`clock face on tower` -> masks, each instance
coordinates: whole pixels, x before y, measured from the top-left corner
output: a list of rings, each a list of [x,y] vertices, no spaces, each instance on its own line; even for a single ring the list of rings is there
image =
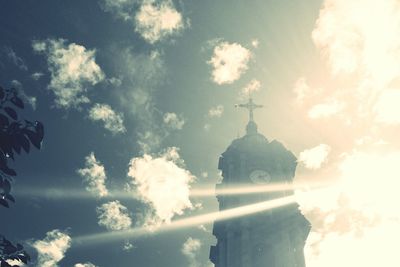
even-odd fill
[[[271,176],[267,171],[261,170],[255,170],[251,172],[249,177],[252,182],[259,184],[265,184],[270,182],[271,180]]]

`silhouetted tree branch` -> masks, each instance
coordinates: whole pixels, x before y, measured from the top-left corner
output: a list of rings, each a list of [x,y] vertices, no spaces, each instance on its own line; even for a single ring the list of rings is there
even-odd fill
[[[15,109],[24,109],[24,103],[19,97],[17,91],[13,88],[9,89],[5,89],[0,86],[0,205],[9,208],[9,202],[15,202],[14,198],[11,194],[11,185],[12,180],[17,174],[15,170],[9,167],[9,161],[15,159],[15,154],[20,154],[22,149],[28,154],[32,145],[40,150],[44,134],[44,129],[43,124],[38,121],[20,120]],[[31,259],[21,244],[14,245],[8,240],[4,236],[0,235],[0,267],[9,267],[18,265],[9,265],[13,261],[18,261],[26,263]]]
[[[18,261],[22,262],[26,264],[30,261],[30,257],[24,249],[22,245],[18,243],[15,246],[8,240],[3,236],[0,235],[0,267],[10,267],[19,266],[17,265],[11,265],[10,263],[14,261]]]

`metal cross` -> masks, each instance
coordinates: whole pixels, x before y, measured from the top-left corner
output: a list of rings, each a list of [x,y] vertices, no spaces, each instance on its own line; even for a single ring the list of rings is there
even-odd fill
[[[254,121],[253,114],[253,110],[257,108],[261,108],[264,106],[262,105],[258,105],[254,103],[251,97],[249,98],[249,102],[245,104],[236,104],[235,107],[240,107],[245,108],[249,110],[249,119],[250,121]]]

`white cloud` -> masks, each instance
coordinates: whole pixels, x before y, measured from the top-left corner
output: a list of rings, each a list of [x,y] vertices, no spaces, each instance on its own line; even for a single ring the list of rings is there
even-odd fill
[[[89,118],[94,121],[99,121],[99,120],[103,121],[104,125],[105,128],[113,133],[113,134],[122,133],[126,132],[126,129],[124,125],[123,119],[123,115],[124,114],[115,112],[109,105],[96,103],[90,110],[89,113]]]
[[[253,79],[242,89],[241,94],[241,98],[248,98],[251,94],[260,90],[261,86],[261,82],[255,79]]]
[[[137,133],[138,137],[138,141],[137,141],[141,149],[144,153],[148,153],[156,148],[160,147],[161,144],[164,136],[155,131],[151,130],[147,130],[147,131]]]
[[[378,3],[374,0],[358,1],[334,0],[326,0],[321,11],[312,35],[314,42],[327,57],[333,72],[334,73],[349,73],[357,71],[361,71],[377,82],[382,83],[386,83],[394,77],[399,76],[400,70],[397,63],[400,56],[398,49],[400,45],[400,39],[396,34],[400,28],[400,3],[394,0],[382,1]],[[374,14],[373,18],[370,14]]]
[[[306,262],[306,267],[313,267],[360,266],[368,267],[383,266],[392,266],[390,267],[400,266],[400,260],[396,246],[400,237],[399,224],[391,222],[382,227],[368,227],[365,229],[348,233],[333,233],[324,235],[322,240],[321,234],[312,233],[309,238],[316,239],[313,246],[307,244],[305,248]]]
[[[158,150],[161,143],[166,136],[168,136],[172,129],[166,126],[163,120],[164,114],[157,109],[153,96],[157,87],[158,87],[164,78],[166,68],[161,54],[157,51],[152,51],[148,54],[135,54],[132,49],[123,49],[116,54],[116,63],[123,70],[124,84],[129,87],[121,89],[119,94],[121,105],[127,110],[126,115],[132,115],[135,119],[136,139],[143,153],[149,153]]]
[[[46,50],[47,46],[45,41],[41,41],[35,40],[32,42],[32,46],[33,50],[39,53],[47,51]]]
[[[259,40],[258,39],[254,39],[251,41],[251,45],[255,48],[258,48],[259,44]]]
[[[400,151],[386,151],[374,152],[369,149],[366,151],[355,150],[342,156],[342,160],[339,164],[339,178],[336,184],[323,190],[321,194],[317,194],[308,199],[306,203],[300,202],[303,213],[306,205],[306,214],[313,226],[313,231],[308,238],[305,250],[307,265],[311,267],[324,266],[330,267],[337,266],[364,266],[368,267],[381,266],[396,266],[400,264],[398,253],[395,248],[400,236],[400,210],[398,204],[399,198],[397,194],[400,158]],[[326,205],[329,201],[333,204]]]
[[[217,118],[221,117],[224,111],[224,106],[222,105],[218,105],[218,106],[210,108],[208,112],[208,116],[211,117],[219,117]]]
[[[37,250],[38,254],[38,266],[45,267],[53,267],[58,266],[57,263],[64,258],[64,256],[67,250],[71,245],[71,239],[69,235],[58,230],[53,230],[46,233],[46,237],[42,240],[37,240],[31,245]]]
[[[400,151],[373,152],[359,151],[354,151],[345,155],[339,166],[341,173],[341,177],[340,186],[345,193],[350,196],[353,206],[359,209],[364,208],[366,204],[373,210],[377,212],[382,216],[389,217],[399,217],[400,209],[396,203],[400,200],[397,193],[397,189],[399,184],[397,177],[400,175],[400,171],[398,167],[400,163]]]
[[[351,103],[358,114],[365,117],[372,111],[377,112],[377,121],[383,121],[392,120],[391,115],[386,119],[381,116],[388,113],[373,108],[376,102],[383,100],[376,98],[387,90],[400,88],[400,68],[398,64],[400,57],[400,39],[397,34],[400,29],[400,2],[393,0],[377,2],[373,0],[357,1],[335,0],[326,0],[321,11],[312,35],[315,44],[322,54],[327,60],[333,77],[342,80],[344,76],[350,87],[344,92],[346,101]]]
[[[143,38],[150,43],[155,43],[169,36],[178,34],[185,28],[185,24],[183,20],[182,16],[175,8],[171,0],[166,0],[159,2],[152,0],[144,0],[137,13],[135,17],[136,29],[137,32],[140,33]]]
[[[108,195],[108,191],[105,185],[105,182],[107,178],[104,167],[95,157],[94,153],[92,151],[85,159],[85,168],[79,169],[77,170],[78,174],[82,176],[87,184],[86,190],[92,193],[98,197],[103,197]]]
[[[199,224],[197,228],[205,232],[210,233],[210,231],[206,229],[208,228],[204,227],[206,226],[202,224],[200,226]]]
[[[330,117],[337,114],[342,111],[344,107],[344,103],[340,102],[336,100],[330,100],[328,101],[323,103],[317,104],[310,108],[308,112],[308,114],[309,118],[314,119],[325,118]]]
[[[129,215],[127,208],[121,204],[118,200],[114,200],[104,204],[97,208],[98,218],[99,219],[98,223],[100,226],[104,226],[107,230],[113,231],[126,230],[130,228],[132,224],[132,221]]]
[[[201,171],[201,177],[204,178],[208,178],[209,175],[207,171],[203,171],[202,173]]]
[[[73,43],[67,44],[67,41],[63,39],[49,39],[45,41],[33,41],[33,47],[34,51],[46,55],[49,69],[51,76],[51,80],[48,88],[56,95],[55,103],[57,108],[69,108],[73,107],[77,108],[82,104],[91,102],[86,94],[88,87],[96,84],[105,79],[104,73],[95,61],[95,50],[87,50],[84,46]]]
[[[138,0],[102,0],[101,2],[100,0],[100,5],[104,11],[113,13],[113,14],[122,19],[126,21],[131,20],[134,12],[134,9],[140,1]]]
[[[376,120],[383,123],[388,124],[400,124],[400,90],[395,90],[385,90],[379,97],[374,107],[376,114]]]
[[[310,149],[305,150],[300,153],[298,161],[303,163],[307,169],[319,169],[323,163],[327,160],[328,155],[331,151],[331,147],[325,144],[321,144],[317,146]]]
[[[237,43],[230,43],[223,41],[219,41],[214,48],[213,55],[211,59],[207,62],[213,67],[212,74],[212,80],[219,85],[224,84],[230,84],[239,79],[242,74],[245,73],[248,68],[248,64],[250,59],[252,55],[250,51],[246,48]]]
[[[335,179],[335,184],[324,189],[304,203],[300,205],[314,227],[305,247],[307,266],[311,267],[322,266],[326,267],[341,266],[398,266],[400,262],[396,248],[400,234],[400,224],[398,199],[400,152],[395,150],[396,142],[389,133],[391,129],[383,126],[400,123],[397,103],[400,98],[397,92],[400,88],[400,39],[398,33],[400,29],[400,2],[393,0],[381,1],[367,0],[363,1],[325,0],[312,35],[315,44],[328,64],[330,74],[323,84],[327,90],[321,99],[329,98],[345,105],[345,120],[351,119],[352,129],[338,128],[346,132],[350,140],[336,140],[342,150],[351,150],[344,154],[321,175],[318,179]],[[345,147],[353,143],[351,138],[357,139],[363,136],[357,143],[356,149]],[[380,140],[387,140],[394,145],[378,145]]]
[[[95,267],[97,266],[89,262],[86,263],[81,264],[83,263],[78,263],[73,266],[75,267]]]
[[[113,78],[108,78],[107,81],[109,84],[115,87],[117,87],[121,86],[122,82],[122,80],[121,79],[116,77],[111,77]]]
[[[31,74],[32,79],[36,81],[40,79],[44,74],[41,72],[35,72]]]
[[[178,129],[178,130],[182,129],[185,122],[182,116],[179,116],[175,113],[168,112],[164,114],[163,119],[164,123],[169,127],[173,129]]]
[[[132,181],[136,188],[136,193],[139,199],[148,204],[152,207],[158,220],[170,222],[174,215],[181,215],[185,209],[192,209],[193,206],[189,198],[190,184],[195,178],[190,172],[179,166],[182,162],[176,148],[170,148],[163,155],[156,157],[146,154],[142,157],[133,158],[130,162],[128,176],[132,177]]]
[[[183,254],[188,259],[189,265],[187,266],[192,267],[198,267],[201,265],[200,264],[196,259],[197,254],[199,251],[202,245],[200,240],[199,239],[195,239],[191,237],[189,237],[182,246],[181,251]]]
[[[153,91],[155,86],[160,84],[164,79],[166,70],[167,68],[165,64],[162,51],[154,50],[150,51],[146,53],[138,53],[133,49],[129,47],[118,48],[114,55],[115,59],[114,63],[118,66],[122,73],[120,74],[124,77],[124,82],[131,82],[131,83],[135,89],[139,89],[151,92]]]
[[[303,104],[305,98],[311,94],[311,89],[307,82],[306,78],[305,77],[301,77],[295,82],[293,91],[296,95],[296,102],[299,104]]]
[[[11,47],[5,46],[3,49],[4,52],[8,58],[8,59],[12,61],[12,63],[20,69],[26,71],[28,70],[28,68],[24,60],[16,54],[16,53]]]
[[[123,250],[126,251],[130,251],[136,247],[131,243],[132,242],[126,241],[123,246]]]
[[[188,26],[189,22],[185,22],[181,13],[176,10],[173,1],[169,0],[145,0],[141,1],[137,0],[103,0],[101,3],[102,10],[113,13],[117,17],[134,24],[135,30],[137,32],[148,42],[153,44],[169,37],[178,35],[180,33]]]

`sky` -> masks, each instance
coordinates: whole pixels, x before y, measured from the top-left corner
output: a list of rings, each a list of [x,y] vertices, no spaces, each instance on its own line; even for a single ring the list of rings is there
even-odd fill
[[[298,164],[294,184],[308,185],[296,191],[296,200],[312,227],[305,249],[307,267],[356,266],[400,266],[396,248],[400,233],[398,182],[400,158],[400,143],[397,137],[400,120],[400,3],[396,0],[306,0],[203,1],[185,0],[93,0],[81,1],[41,0],[0,1],[0,82],[3,87],[16,87],[27,104],[21,115],[28,119],[42,121],[45,127],[43,149],[18,157],[13,164],[18,173],[13,185],[13,193],[18,201],[9,209],[0,209],[0,232],[11,240],[23,243],[32,256],[31,266],[117,266],[210,267],[209,249],[216,241],[212,234],[212,220],[202,219],[185,226],[179,220],[216,212],[219,208],[213,190],[221,178],[217,168],[218,158],[234,139],[244,135],[248,114],[234,105],[246,102],[249,95],[264,108],[254,111],[259,131],[271,141],[276,139],[297,156]],[[313,184],[330,185],[318,190],[310,189]],[[203,189],[209,194],[195,195],[196,189]],[[132,229],[139,229],[135,234],[126,234]]]

